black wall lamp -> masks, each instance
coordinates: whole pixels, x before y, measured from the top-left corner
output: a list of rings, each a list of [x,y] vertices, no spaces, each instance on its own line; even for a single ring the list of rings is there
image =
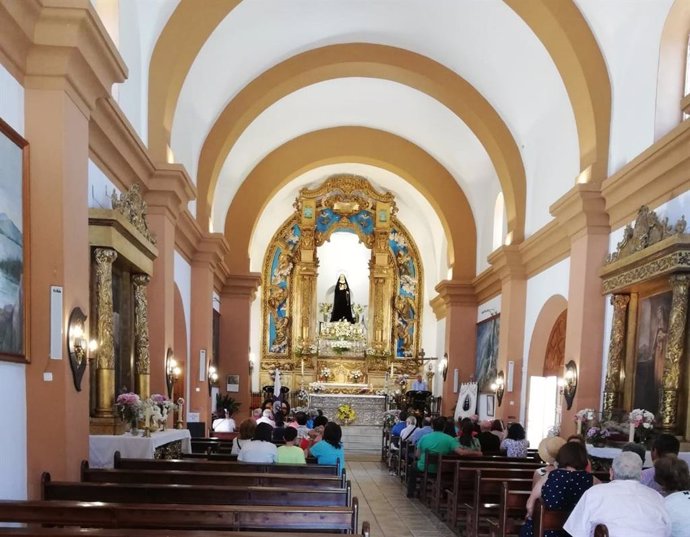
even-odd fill
[[[208,393],[210,397],[212,393],[212,388],[217,385],[218,377],[218,373],[216,367],[213,365],[209,364],[208,371]]]
[[[576,364],[572,359],[565,366],[565,374],[564,374],[562,390],[566,403],[567,410],[571,409],[576,392],[578,383],[578,373]]]
[[[87,317],[79,307],[76,307],[71,311],[68,323],[67,338],[67,346],[72,374],[75,387],[77,391],[81,391],[81,383],[87,364],[87,354],[88,346],[85,331],[85,322]]]
[[[173,387],[178,378],[181,376],[181,369],[176,362],[172,348],[168,348],[166,355],[166,378],[167,394],[169,399],[172,399],[173,393]]]
[[[499,371],[494,382],[492,383],[491,387],[494,392],[495,390],[496,397],[498,402],[498,406],[501,406],[503,397],[505,392],[505,377],[503,371]]]
[[[447,378],[448,368],[448,353],[444,353],[443,359],[439,360],[438,366],[438,370],[440,374],[442,374],[443,381],[445,382]]]

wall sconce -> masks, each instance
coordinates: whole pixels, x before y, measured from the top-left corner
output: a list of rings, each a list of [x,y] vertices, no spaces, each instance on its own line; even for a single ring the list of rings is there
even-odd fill
[[[209,365],[208,370],[208,388],[209,398],[211,395],[213,386],[217,385],[218,377],[218,373],[216,367],[212,365]]]
[[[169,399],[172,399],[173,395],[173,387],[175,383],[181,375],[181,369],[178,365],[174,357],[173,350],[170,348],[168,348],[166,356],[166,376],[167,394]]]
[[[438,365],[438,372],[443,375],[442,376],[444,382],[446,381],[448,369],[448,354],[446,353],[445,352],[443,358],[439,360]]]
[[[491,385],[491,389],[495,392],[498,403],[498,406],[501,406],[505,390],[505,379],[504,372],[500,371],[497,375],[495,381]]]
[[[81,383],[87,364],[87,351],[89,347],[85,333],[85,322],[87,317],[79,307],[75,307],[70,314],[67,333],[67,346],[72,374],[75,387],[77,391],[81,391]]]
[[[578,381],[577,364],[571,359],[565,366],[565,372],[562,385],[562,392],[566,402],[567,411],[571,409],[577,388]]]

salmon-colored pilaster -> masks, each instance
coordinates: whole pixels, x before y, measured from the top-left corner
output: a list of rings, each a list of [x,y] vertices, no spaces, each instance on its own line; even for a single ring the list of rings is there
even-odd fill
[[[561,433],[564,437],[575,432],[574,415],[579,409],[590,408],[600,410],[603,349],[605,298],[602,294],[601,283],[598,273],[607,253],[610,230],[608,216],[605,210],[605,203],[600,193],[599,184],[588,183],[577,185],[551,207],[551,212],[570,237],[571,246],[565,357],[565,362],[572,360],[577,364],[578,384],[572,408],[563,412]]]
[[[249,375],[250,319],[251,304],[255,298],[256,292],[261,280],[260,275],[255,273],[240,275],[229,275],[220,297],[220,355],[218,359],[218,364],[221,392],[225,394],[226,386],[225,379],[228,374],[238,374],[240,378],[240,392],[232,395],[242,404],[239,412],[241,416],[248,416],[250,403],[251,389],[251,381]]]
[[[165,379],[165,360],[168,347],[174,350],[174,260],[176,223],[181,211],[194,195],[194,188],[185,171],[181,166],[172,164],[159,164],[149,183],[149,188],[145,195],[145,199],[148,205],[147,219],[151,230],[155,236],[159,255],[154,261],[151,281],[147,288],[149,309],[150,379],[150,387],[151,393],[167,394]]]
[[[446,351],[448,355],[448,375],[443,387],[442,411],[446,414],[454,412],[458,394],[453,392],[453,384],[454,370],[458,368],[459,382],[467,381],[474,371],[476,339],[475,324],[476,326],[477,307],[476,298],[472,284],[449,280],[444,280],[435,288],[444,304],[446,324]]]
[[[28,303],[31,340],[28,352],[31,363],[26,369],[28,437],[28,492],[30,500],[40,498],[40,472],[47,471],[57,480],[78,480],[80,461],[88,456],[89,412],[89,376],[85,375],[79,393],[73,383],[66,346],[67,323],[71,310],[76,307],[89,312],[89,293],[90,265],[88,231],[88,153],[89,117],[97,98],[108,94],[111,84],[124,78],[124,65],[97,23],[90,3],[68,9],[61,7],[59,2],[52,2],[50,8],[35,6],[36,26],[31,28],[27,19],[20,26],[27,31],[25,87],[25,135],[30,144],[29,201],[30,270]],[[63,288],[63,308],[58,322],[63,327],[62,360],[50,360],[50,285]],[[44,373],[52,373],[52,380],[44,381]]]
[[[521,385],[523,358],[526,299],[526,275],[518,247],[514,245],[500,247],[489,257],[489,261],[501,280],[501,311],[499,335],[499,349],[497,367],[497,371],[503,371],[506,381],[504,397],[501,406],[497,408],[497,417],[510,421],[518,420],[520,415]],[[514,362],[513,375],[510,380],[508,366],[509,361]]]
[[[201,239],[191,264],[191,346],[190,369],[190,412],[199,412],[200,420],[209,426],[211,422],[211,405],[208,387],[208,364],[217,364],[218,358],[213,356],[213,296],[216,267],[227,254],[227,243],[221,234],[214,234]],[[206,353],[205,380],[200,380],[200,357],[202,349]]]

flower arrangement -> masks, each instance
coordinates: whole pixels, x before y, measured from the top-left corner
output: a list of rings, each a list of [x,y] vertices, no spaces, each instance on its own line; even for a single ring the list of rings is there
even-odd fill
[[[362,371],[358,369],[357,369],[350,372],[350,376],[352,379],[354,383],[359,383],[364,377],[364,375]]]
[[[393,410],[389,410],[385,412],[383,418],[384,426],[391,427],[395,424],[397,417],[399,416],[400,410],[397,409]]]
[[[640,443],[645,443],[653,433],[654,422],[655,418],[654,414],[644,409],[634,409],[629,415],[629,422],[632,429],[634,429],[634,433]]]
[[[297,393],[296,397],[298,402],[303,403],[308,402],[309,398],[308,392],[304,389],[300,389]]]
[[[324,382],[326,382],[332,378],[333,374],[329,367],[322,367],[319,373],[319,379]]]
[[[357,323],[360,320],[361,316],[364,311],[364,307],[362,305],[358,304],[353,304],[352,307],[352,312]]]
[[[136,393],[127,392],[121,394],[117,397],[116,404],[117,408],[122,420],[123,421],[131,423],[137,421],[140,417],[142,406],[142,402],[140,398]]]
[[[313,382],[309,384],[309,386],[312,392],[318,393],[324,390],[325,388],[324,384],[320,382]]]
[[[337,410],[336,417],[339,421],[345,425],[352,423],[357,417],[356,413],[352,406],[348,404],[341,404]]]
[[[575,414],[574,421],[581,423],[594,420],[596,411],[591,408],[586,408],[580,410]]]
[[[333,305],[332,303],[322,302],[318,305],[319,312],[322,316],[325,319],[329,318],[332,311]]]
[[[596,445],[605,444],[606,440],[610,435],[609,431],[605,428],[595,427],[590,427],[587,431],[586,436],[586,440],[592,444]]]
[[[399,374],[396,382],[402,387],[406,386],[408,382],[409,378],[409,374]]]

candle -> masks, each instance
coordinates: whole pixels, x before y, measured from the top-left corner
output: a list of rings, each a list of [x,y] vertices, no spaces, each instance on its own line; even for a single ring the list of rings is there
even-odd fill
[[[304,376],[304,360],[301,360],[301,375]]]
[[[578,420],[577,423],[577,434],[580,435],[581,433],[582,426],[582,422]]]
[[[634,440],[634,429],[635,431],[634,425],[635,424],[631,423],[629,425],[629,435],[628,440],[629,442],[633,442]]]
[[[151,408],[150,407],[146,407],[145,412],[144,422],[144,426],[145,428],[150,426],[151,410]]]

